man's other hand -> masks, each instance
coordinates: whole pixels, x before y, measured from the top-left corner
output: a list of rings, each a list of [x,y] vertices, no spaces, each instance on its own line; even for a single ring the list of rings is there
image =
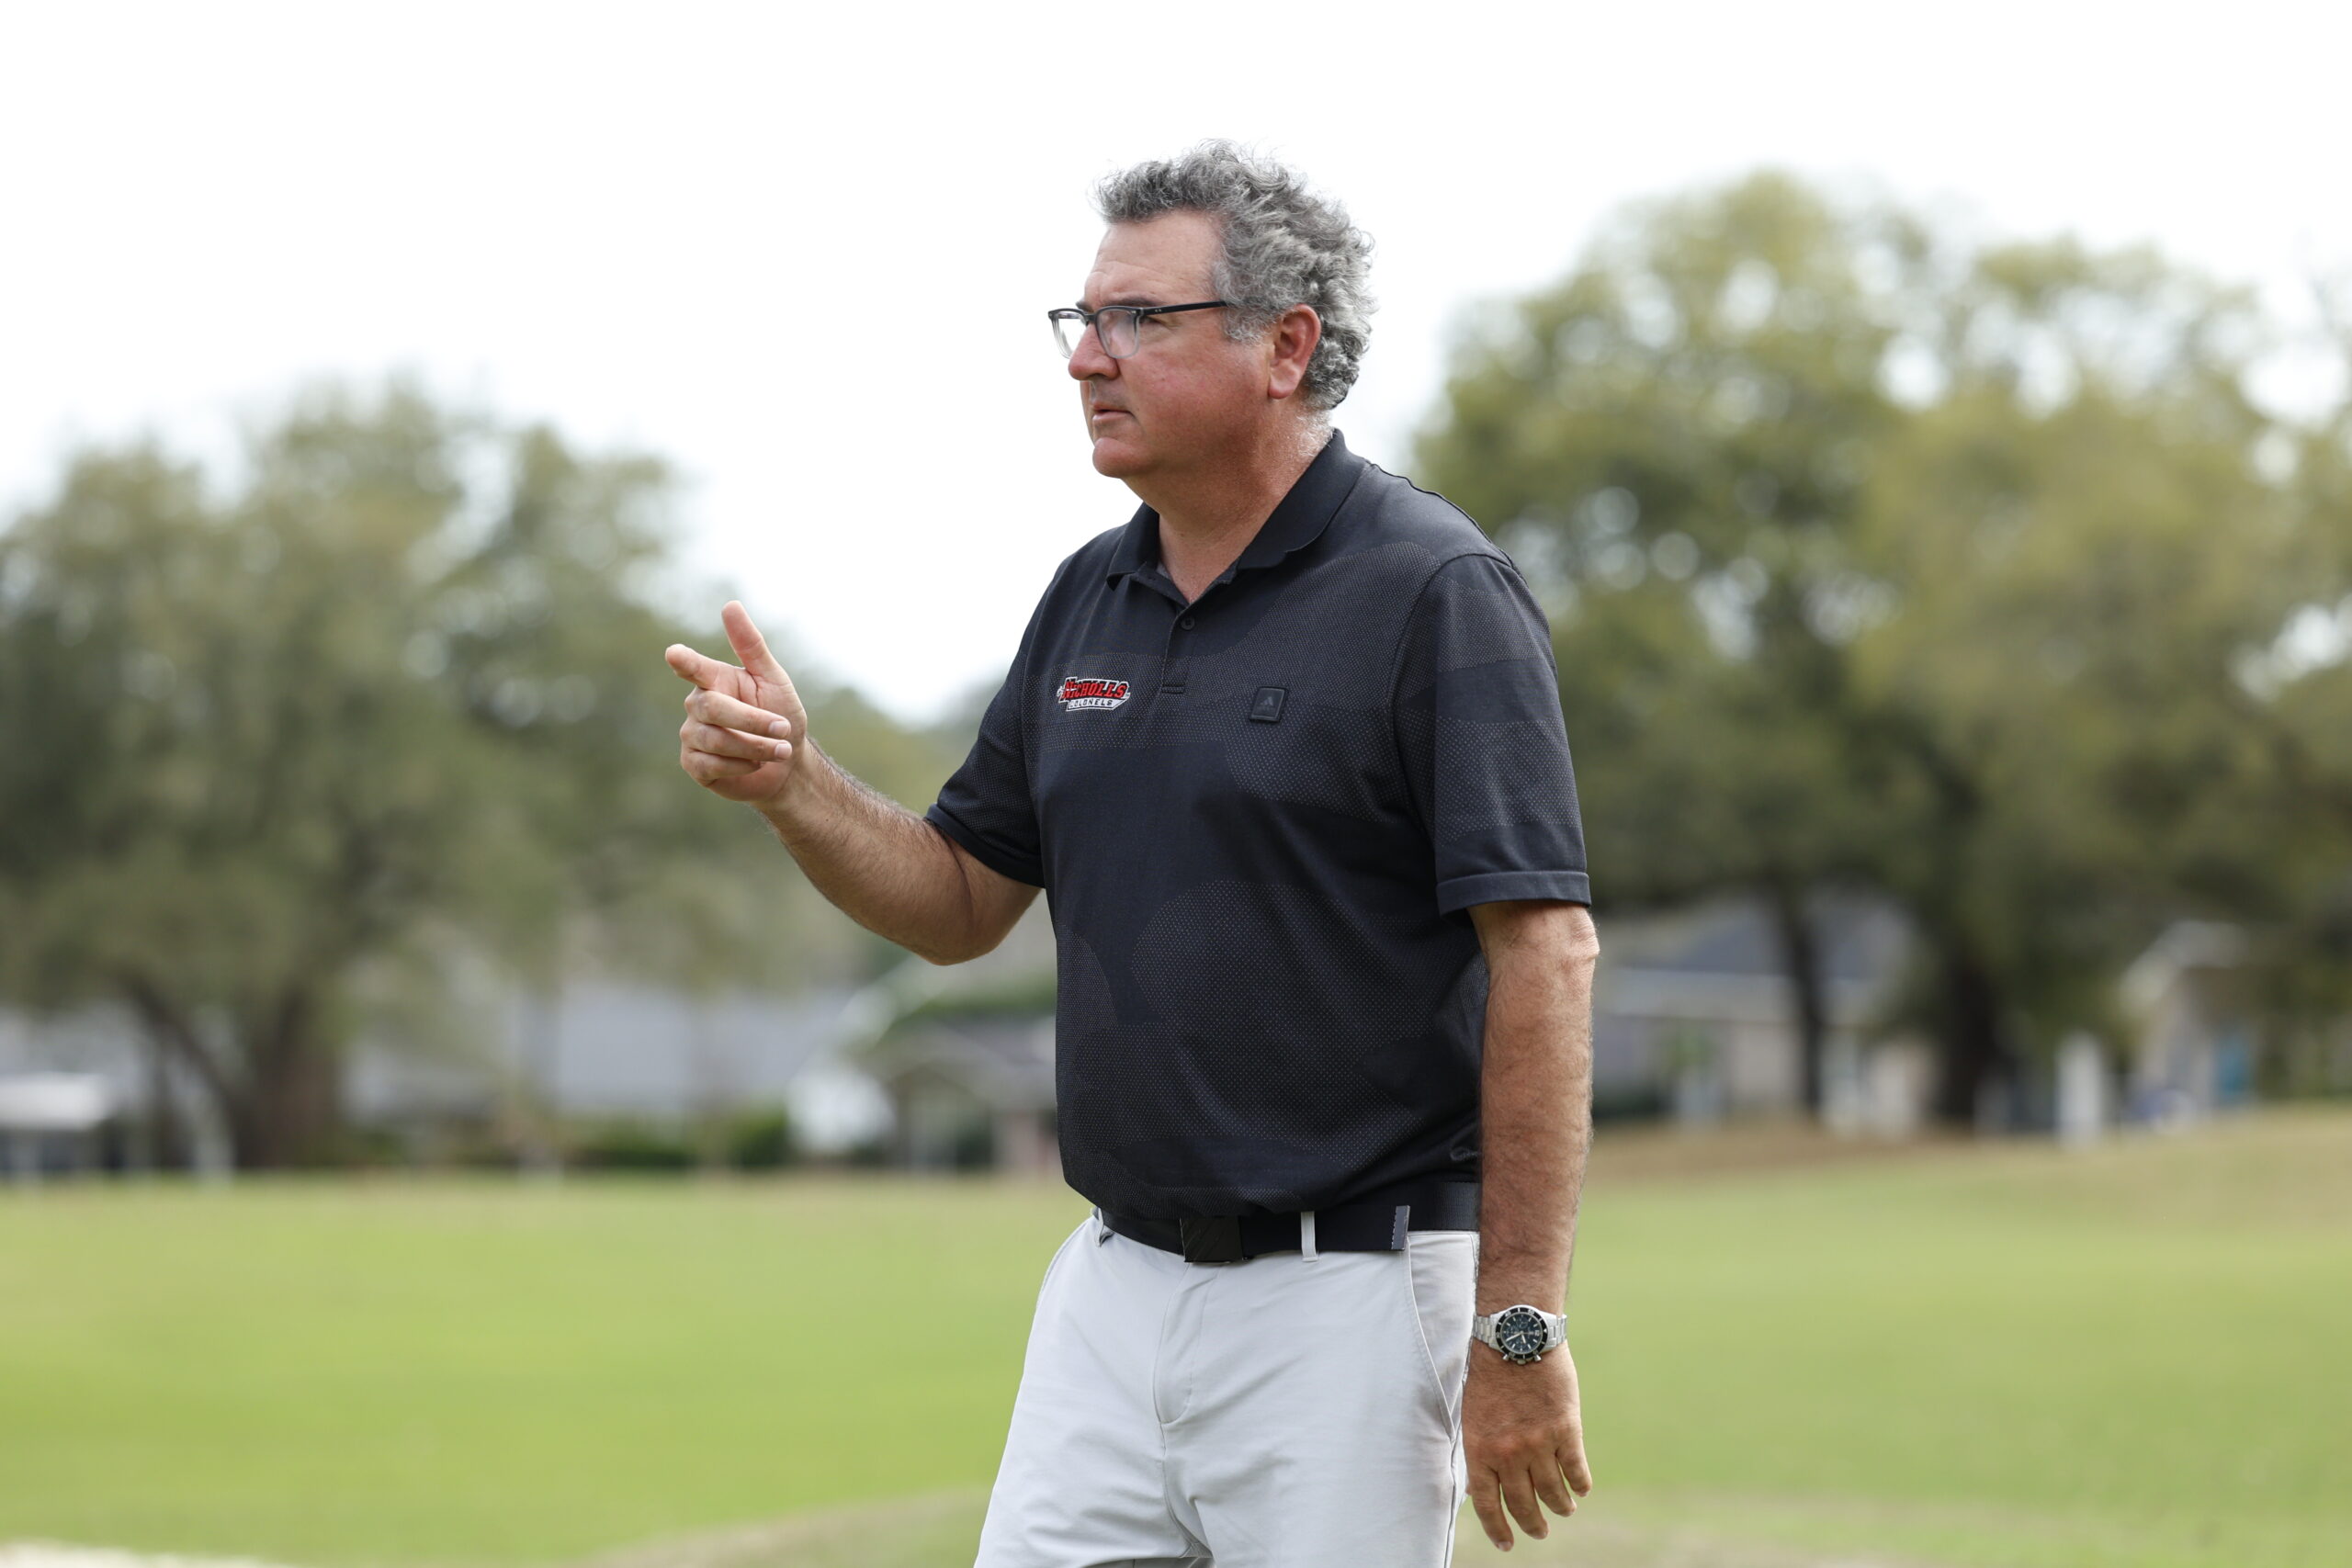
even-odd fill
[[[695,688],[684,700],[687,717],[681,729],[681,768],[697,783],[724,799],[757,806],[777,797],[796,770],[806,734],[806,713],[792,683],[740,602],[730,600],[721,610],[726,633],[742,666],[722,663],[682,644],[672,644],[663,653],[669,667]]]
[[[1484,1343],[1473,1343],[1464,1401],[1464,1445],[1472,1502],[1487,1533],[1499,1550],[1509,1551],[1515,1542],[1509,1519],[1514,1517],[1531,1538],[1544,1539],[1550,1530],[1543,1507],[1564,1517],[1576,1511],[1576,1495],[1589,1494],[1593,1482],[1584,1450],[1576,1368],[1565,1344],[1532,1364],[1511,1364]]]

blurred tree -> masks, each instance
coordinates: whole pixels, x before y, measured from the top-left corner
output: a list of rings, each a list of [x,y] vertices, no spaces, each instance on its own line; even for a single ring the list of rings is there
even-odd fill
[[[2284,886],[2281,918],[2257,932],[2256,974],[2269,1012],[2283,1027],[2282,1049],[2264,1063],[2267,1089],[2285,1093],[2352,1090],[2352,274],[2314,280],[2314,297],[2324,332],[2308,368],[2333,384],[2333,403],[2301,429],[2269,435],[2260,457],[2267,473],[2286,478],[2319,556],[2300,606],[2278,637],[2246,658],[2240,681],[2251,699],[2245,708],[2269,750],[2279,799],[2267,817]]]
[[[1937,1114],[1963,1122],[2019,1061],[2078,1021],[2104,1022],[2115,967],[2184,908],[2278,915],[2288,852],[2267,726],[2307,730],[2246,683],[2247,663],[2343,572],[2323,546],[2332,525],[2275,459],[2311,433],[2263,412],[2248,389],[2271,333],[2253,302],[2137,253],[2098,257],[2067,243],[1970,252],[1891,206],[1838,204],[1784,175],[1770,174],[1630,213],[1564,282],[1473,327],[1419,459],[1434,484],[1484,519],[1551,596],[1566,713],[1601,878],[1628,905],[1746,888],[1777,914],[1806,1039],[1805,1100],[1817,1106],[1823,1007],[1805,896],[1828,885],[1875,886],[1903,902],[1924,942],[1912,998],[1940,1050]]]
[[[853,961],[861,948],[751,816],[710,800],[676,773],[680,685],[659,651],[685,634],[648,603],[662,557],[669,475],[649,457],[582,457],[548,432],[452,414],[398,384],[370,401],[328,388],[298,400],[283,421],[255,435],[238,491],[216,499],[197,469],[144,445],[75,457],[56,495],[0,539],[0,996],[41,1008],[114,998],[134,1009],[156,1050],[206,1088],[246,1166],[311,1164],[335,1156],[343,1051],[354,1026],[355,976],[387,966],[431,988],[453,947],[488,954],[546,991],[584,964],[700,987],[727,978],[785,986]],[[856,753],[876,726],[850,724],[842,753]]]
[[[1550,593],[1580,790],[1611,897],[1630,906],[1669,903],[1725,887],[1757,892],[1773,913],[1799,1005],[1806,1104],[1817,1106],[1826,1006],[1806,898],[1814,887],[1864,874],[1869,844],[1883,835],[1879,752],[1852,721],[1843,646],[1818,625],[1834,604],[1871,453],[1904,419],[1878,376],[1894,328],[1872,289],[1896,289],[1932,265],[1927,235],[1897,214],[1843,215],[1792,182],[1767,175],[1726,192],[1646,209],[1618,229],[1560,286],[1490,318],[1465,345],[1419,465],[1438,488],[1486,520]]]
[[[1954,1059],[1939,1110],[1955,1120],[2009,1045],[2048,1050],[2067,1028],[2088,1023],[2112,1035],[2112,978],[2170,918],[2194,912],[2272,921],[2287,910],[2300,812],[2282,812],[2262,695],[2246,685],[2248,665],[2327,578],[2323,526],[2260,459],[2281,429],[2246,390],[2268,333],[2253,302],[2134,253],[2101,257],[2064,243],[2006,248],[1981,255],[1926,333],[1941,388],[1888,447],[1870,486],[1859,569],[1887,609],[1852,645],[1866,702],[1912,766],[1896,782],[1917,829],[1882,848],[1877,872],[1923,922],[1942,957],[1938,1000]]]

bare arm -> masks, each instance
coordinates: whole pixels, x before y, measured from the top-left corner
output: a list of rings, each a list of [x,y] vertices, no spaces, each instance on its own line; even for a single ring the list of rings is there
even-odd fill
[[[978,861],[933,824],[865,784],[807,740],[804,756],[779,794],[755,807],[821,894],[861,924],[937,964],[962,962],[995,948],[1040,890],[1002,875]]]
[[[707,790],[758,810],[821,894],[858,922],[936,964],[960,963],[996,947],[1039,890],[987,868],[928,821],[873,790],[825,755],[808,736],[807,716],[788,677],[740,604],[730,601],[722,612],[730,643],[744,664],[729,666],[680,644],[665,649],[665,661],[695,688],[684,700],[688,717],[681,728],[681,768]]]
[[[1551,1312],[1564,1311],[1580,1192],[1591,1135],[1591,986],[1600,943],[1586,906],[1554,900],[1522,900],[1471,906],[1489,969],[1481,1089],[1481,1236],[1476,1311],[1487,1314],[1521,1302]],[[1530,1365],[1512,1365],[1485,1345],[1474,1344],[1463,1415],[1474,1505],[1491,1540],[1508,1551],[1512,1538],[1505,1509],[1534,1538],[1549,1534],[1543,1506],[1563,1516],[1575,1512],[1574,1496],[1591,1491],[1574,1362],[1566,1345]]]

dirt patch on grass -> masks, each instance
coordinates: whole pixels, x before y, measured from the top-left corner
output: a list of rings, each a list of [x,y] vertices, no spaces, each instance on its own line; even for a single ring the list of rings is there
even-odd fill
[[[577,1568],[969,1568],[985,1509],[985,1493],[961,1490],[796,1516],[773,1522],[660,1540],[598,1556]],[[1609,1518],[1598,1504],[1587,1503],[1572,1519],[1554,1519],[1547,1540],[1521,1539],[1509,1555],[1495,1551],[1467,1508],[1459,1518],[1454,1562],[1459,1565],[1493,1562],[1575,1563],[1580,1568],[1936,1568],[1918,1560],[1871,1553],[1821,1555],[1772,1545],[1729,1540],[1697,1529]]]
[[[1657,1529],[1592,1517],[1593,1505],[1587,1504],[1569,1520],[1554,1519],[1550,1536],[1540,1540],[1521,1536],[1508,1555],[1493,1548],[1471,1514],[1464,1512],[1457,1528],[1455,1568],[1491,1563],[1577,1564],[1579,1568],[1936,1568],[1918,1560],[1877,1553],[1843,1552],[1826,1556],[1769,1544],[1734,1540],[1688,1529]]]
[[[986,1506],[986,1492],[978,1489],[958,1489],[882,1502],[810,1511],[775,1520],[648,1541],[596,1555],[576,1568],[969,1568]]]
[[[0,1542],[0,1568],[277,1568],[251,1559],[187,1557],[164,1554],[150,1554],[42,1541]]]

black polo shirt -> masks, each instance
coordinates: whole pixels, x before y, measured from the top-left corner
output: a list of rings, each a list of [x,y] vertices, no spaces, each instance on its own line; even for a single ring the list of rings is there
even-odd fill
[[[1351,454],[1336,432],[1230,568],[1189,604],[1159,563],[1159,515],[1147,506],[1064,559],[1038,604],[969,755],[925,815],[989,867],[1046,890],[1058,945],[1056,1074],[1065,1178],[1092,1202],[1159,1219],[1328,1207],[1395,1179],[1477,1173],[1479,1072],[1488,972],[1467,906],[1498,899],[1589,900],[1584,848],[1547,620],[1508,556],[1452,504]]]

